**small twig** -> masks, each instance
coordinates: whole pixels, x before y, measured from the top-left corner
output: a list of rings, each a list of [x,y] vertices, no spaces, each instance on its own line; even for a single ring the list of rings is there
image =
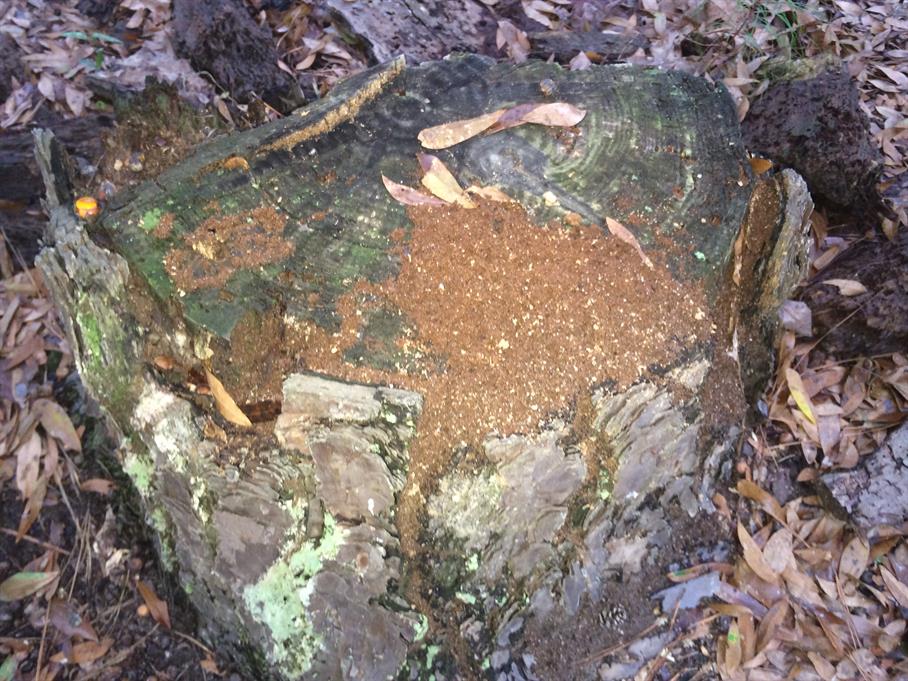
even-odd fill
[[[36,680],[41,679],[42,675],[42,668],[48,627],[50,620],[49,611],[50,613],[51,600],[48,598],[45,613],[36,666],[35,677]]]
[[[181,632],[175,629],[171,630],[173,634],[188,641],[196,646],[210,657],[213,657],[214,655],[213,651],[202,643],[193,637],[187,634]]]
[[[583,664],[588,664],[602,659],[620,651],[659,627],[659,622],[657,620],[636,634],[630,639],[614,645],[602,651],[593,654],[582,660]]]
[[[28,535],[23,535],[20,539],[39,546],[45,549],[57,552],[69,556],[70,552],[47,542],[42,541]],[[8,528],[0,527],[0,532],[15,537],[19,536],[17,532]]]

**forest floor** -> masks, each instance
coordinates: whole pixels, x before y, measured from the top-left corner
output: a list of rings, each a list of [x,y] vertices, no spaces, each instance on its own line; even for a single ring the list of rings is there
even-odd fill
[[[688,71],[725,82],[745,123],[752,106],[773,84],[772,65],[837,58],[854,80],[884,167],[877,189],[884,199],[884,211],[842,210],[818,200],[812,220],[812,262],[809,279],[785,311],[775,376],[756,406],[766,419],[749,427],[739,445],[738,484],[714,498],[724,525],[740,544],[735,563],[690,566],[667,577],[674,582],[693,579],[708,569],[724,573],[723,596],[642,669],[640,679],[908,679],[905,647],[908,606],[908,526],[886,526],[864,532],[824,509],[813,483],[829,470],[858,468],[908,416],[908,353],[880,342],[881,319],[908,312],[908,219],[908,78],[901,67],[908,56],[908,12],[899,0],[872,2],[642,0],[638,3],[548,0],[518,3],[483,0],[497,19],[484,43],[492,56],[521,62],[533,50],[533,31],[564,29],[578,33],[592,29],[645,39],[626,61]],[[43,216],[34,196],[7,196],[0,188],[3,238],[0,247],[0,679],[239,679],[227,661],[196,639],[193,613],[160,562],[130,495],[128,480],[114,467],[107,433],[82,393],[63,332],[32,258]],[[222,89],[176,54],[170,2],[163,0],[73,1],[0,0],[0,144],[36,124],[64,127],[82,119],[100,142],[80,165],[82,191],[101,201],[181,160],[203,139],[281,116],[271,102]],[[280,71],[296,79],[307,99],[327,92],[339,79],[372,63],[368,48],[348,40],[321,3],[248,1],[249,14],[273,42]],[[582,50],[564,60],[567,68],[584,69],[601,59],[594,50]],[[124,92],[140,87],[149,75],[169,82],[123,104]],[[633,643],[629,640],[597,656],[604,661]],[[773,173],[778,167],[755,158],[755,170]]]

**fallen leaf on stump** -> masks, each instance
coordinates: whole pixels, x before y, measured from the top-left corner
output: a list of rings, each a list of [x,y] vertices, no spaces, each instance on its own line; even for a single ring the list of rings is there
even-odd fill
[[[252,426],[251,422],[238,406],[219,380],[206,367],[205,374],[214,400],[220,414],[228,421],[236,425],[248,428]]]
[[[385,187],[391,196],[397,201],[402,204],[415,206],[420,205],[430,205],[441,206],[447,204],[442,200],[424,193],[418,190],[393,181],[382,174],[382,180]]]
[[[476,208],[475,204],[461,187],[453,175],[440,159],[432,155],[419,153],[417,157],[425,174],[421,180],[422,184],[435,196],[448,203],[455,203],[469,209]]]
[[[424,148],[436,150],[450,147],[472,138],[484,132],[493,133],[526,124],[534,124],[559,127],[572,127],[581,122],[586,115],[586,111],[565,102],[553,102],[549,103],[532,103],[522,104],[506,109],[502,109],[473,118],[463,119],[423,129],[417,136]]]
[[[638,253],[646,266],[651,269],[654,267],[653,263],[645,254],[635,236],[621,223],[609,217],[606,217],[606,224],[609,232],[620,240],[634,248]]]

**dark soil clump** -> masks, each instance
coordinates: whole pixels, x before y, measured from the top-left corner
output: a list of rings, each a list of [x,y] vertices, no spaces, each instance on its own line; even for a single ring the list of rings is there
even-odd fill
[[[745,145],[752,151],[763,154],[777,162],[792,167],[805,178],[813,195],[837,206],[859,207],[876,204],[876,185],[882,169],[882,156],[870,133],[869,121],[861,109],[858,91],[846,72],[826,72],[814,78],[780,83],[773,86],[752,105],[742,127]]]

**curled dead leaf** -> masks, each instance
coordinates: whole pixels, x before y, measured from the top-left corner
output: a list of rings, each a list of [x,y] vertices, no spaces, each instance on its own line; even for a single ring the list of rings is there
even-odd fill
[[[226,420],[236,425],[248,428],[252,426],[251,422],[238,406],[219,380],[206,367],[205,374],[214,400],[219,412]]]
[[[64,449],[74,451],[81,451],[81,444],[80,439],[66,411],[57,403],[48,399],[40,399],[35,402],[33,407],[45,432],[50,436],[56,438],[63,445]]]
[[[515,200],[509,196],[496,186],[477,187],[476,185],[472,185],[466,188],[467,192],[491,201],[502,202],[512,202]]]
[[[469,209],[476,208],[475,204],[461,187],[453,175],[439,158],[432,155],[419,153],[417,157],[424,172],[421,182],[433,195],[448,203],[455,203]]]
[[[447,204],[442,200],[424,193],[418,190],[393,181],[382,174],[382,180],[385,187],[391,196],[400,203],[406,205],[434,205],[439,206]]]
[[[115,483],[111,480],[100,478],[93,478],[83,481],[80,485],[80,489],[84,491],[93,492],[105,496],[110,495],[115,487]]]
[[[869,544],[861,537],[856,535],[848,542],[843,550],[839,560],[839,575],[849,577],[855,580],[859,580],[867,566],[869,559]]]
[[[418,139],[424,148],[436,150],[447,148],[467,140],[481,133],[491,127],[501,117],[505,110],[501,109],[491,113],[472,118],[459,120],[423,129],[418,133]]]
[[[763,555],[763,552],[743,525],[739,522],[737,528],[738,537],[741,545],[744,559],[747,564],[757,576],[766,581],[774,584],[778,582],[779,573],[774,570],[766,561]]]
[[[152,586],[141,580],[136,580],[136,586],[145,603],[148,608],[149,613],[153,619],[167,629],[171,629],[171,623],[167,604],[157,596]]]
[[[849,279],[828,279],[820,283],[836,287],[843,296],[851,297],[863,294],[867,292],[866,287],[858,281]]]
[[[41,572],[22,571],[17,573],[0,583],[0,601],[10,602],[24,598],[37,592],[51,584],[59,575],[59,571]]]
[[[611,234],[620,240],[629,245],[637,251],[646,266],[651,269],[654,267],[653,263],[645,254],[635,236],[621,223],[609,217],[606,217],[606,224],[608,229]]]

